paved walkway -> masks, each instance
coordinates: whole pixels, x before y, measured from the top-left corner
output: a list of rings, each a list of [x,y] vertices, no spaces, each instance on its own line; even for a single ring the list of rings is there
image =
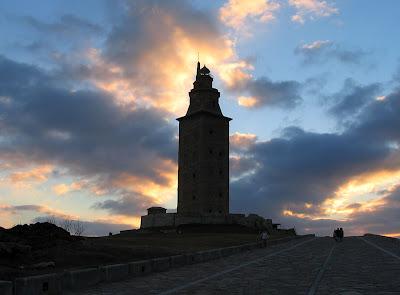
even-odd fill
[[[388,239],[371,237],[350,237],[338,244],[330,238],[315,238],[294,241],[262,249],[242,253],[222,259],[175,269],[165,272],[152,274],[146,277],[135,278],[122,282],[102,284],[90,289],[69,294],[83,294],[87,295],[96,294],[108,295],[131,294],[277,294],[344,294],[348,295],[365,294],[400,294],[400,241],[394,242]]]

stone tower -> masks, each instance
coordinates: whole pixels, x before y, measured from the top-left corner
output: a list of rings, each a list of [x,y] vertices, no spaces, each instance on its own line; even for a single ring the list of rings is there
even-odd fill
[[[219,104],[220,92],[212,86],[213,79],[205,65],[202,69],[198,61],[196,78],[193,89],[189,92],[190,104],[186,115],[177,119],[179,121],[178,200],[177,213],[182,216],[223,216],[229,214],[229,122],[231,118],[225,117],[222,113]]]

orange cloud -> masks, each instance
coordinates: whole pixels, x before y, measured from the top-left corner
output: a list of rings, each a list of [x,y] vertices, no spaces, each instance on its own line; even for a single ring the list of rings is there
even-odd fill
[[[60,196],[65,194],[69,192],[69,190],[70,190],[68,185],[64,184],[59,184],[52,187],[52,188],[54,192],[58,195],[60,195]]]
[[[241,148],[247,148],[255,143],[257,139],[257,137],[255,134],[247,133],[243,133],[235,132],[234,134],[230,136],[230,144],[236,147]]]
[[[396,233],[387,233],[381,234],[384,236],[398,238],[400,238],[400,232]]]
[[[43,165],[32,168],[31,170],[15,172],[11,173],[8,177],[8,178],[12,183],[31,182],[43,182],[47,180],[49,175],[53,170],[53,166],[49,165]]]
[[[267,0],[254,0],[250,1],[244,0],[230,0],[219,10],[219,18],[224,24],[237,30],[242,29],[246,21],[250,19],[256,20],[265,23],[275,19],[274,12],[280,8],[280,4],[278,2],[274,2]]]
[[[292,21],[297,23],[304,24],[306,16],[307,17],[312,20],[313,19],[323,17],[327,17],[333,14],[338,14],[339,10],[335,7],[331,5],[326,1],[316,0],[289,0],[289,4],[297,9],[296,14],[292,16]]]
[[[256,97],[248,96],[241,96],[239,97],[238,98],[238,103],[240,106],[249,107],[247,108],[255,107],[258,103],[258,99]]]
[[[165,183],[156,183],[153,179],[125,173],[121,174],[120,176],[113,180],[112,184],[115,186],[134,193],[138,193],[151,199],[153,204],[168,205],[172,205],[175,207],[177,183],[177,164],[169,160],[160,160],[160,164],[157,168],[160,178],[166,179]]]
[[[159,108],[174,116],[180,116],[188,109],[188,90],[192,88],[192,84],[195,76],[195,69],[198,52],[200,56],[200,62],[209,66],[212,74],[219,77],[229,87],[241,81],[248,80],[252,78],[249,72],[253,70],[253,65],[237,57],[234,39],[219,32],[212,22],[207,23],[200,29],[185,25],[186,20],[182,20],[180,15],[157,6],[157,10],[144,9],[143,13],[147,16],[142,18],[140,40],[134,40],[140,44],[129,59],[129,53],[124,63],[117,59],[108,58],[107,53],[95,48],[88,49],[85,53],[85,57],[89,62],[91,70],[89,77],[90,81],[99,88],[112,94],[118,102],[127,107],[148,106]],[[266,12],[261,14],[263,19],[267,18]],[[133,38],[127,34],[126,39]]]
[[[327,198],[320,204],[316,205],[308,203],[304,203],[304,208],[299,210],[288,208],[282,211],[283,216],[292,216],[300,218],[305,218],[313,220],[324,219],[333,219],[346,221],[352,218],[356,214],[365,213],[367,214],[379,210],[388,205],[386,197],[390,195],[397,188],[400,181],[400,170],[396,171],[382,170],[363,174],[352,178],[337,188],[333,195]],[[308,209],[314,209],[309,213],[307,213]]]
[[[88,181],[77,181],[79,182],[74,182],[70,184],[66,184],[64,183],[58,184],[52,187],[52,189],[57,195],[61,196],[66,194],[72,191],[77,191],[87,187],[91,188],[93,192],[96,192],[96,189],[94,189],[88,185]]]

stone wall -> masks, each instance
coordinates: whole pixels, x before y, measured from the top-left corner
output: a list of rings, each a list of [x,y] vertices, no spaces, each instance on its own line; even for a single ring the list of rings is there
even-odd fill
[[[245,226],[251,228],[262,229],[266,229],[270,232],[274,231],[273,230],[272,223],[272,219],[266,219],[262,217],[255,214],[249,214],[247,217],[243,214],[230,214],[223,216],[186,216],[180,215],[176,213],[168,213],[164,214],[152,214],[141,217],[141,229],[145,229],[159,227],[176,227],[180,225],[189,224],[236,224]]]

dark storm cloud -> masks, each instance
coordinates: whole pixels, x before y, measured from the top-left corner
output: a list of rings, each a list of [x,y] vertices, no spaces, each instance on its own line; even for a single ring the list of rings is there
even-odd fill
[[[216,48],[221,44],[222,40],[214,18],[210,15],[203,11],[197,10],[186,1],[163,1],[155,0],[147,1],[141,0],[133,2],[126,1],[126,11],[121,17],[119,21],[112,29],[105,43],[106,47],[104,56],[107,60],[120,66],[124,69],[126,75],[131,79],[143,79],[146,83],[150,83],[155,80],[158,81],[157,76],[163,73],[156,67],[153,72],[151,67],[143,68],[141,64],[144,61],[158,63],[157,67],[162,67],[164,58],[166,63],[169,60],[181,60],[177,50],[180,45],[178,40],[175,45],[174,39],[178,29],[184,32],[184,37],[189,37],[199,43],[199,50],[202,41],[210,46],[215,43]],[[146,57],[151,51],[158,52],[159,56],[154,56],[151,60]]]
[[[400,219],[399,215],[400,205],[400,197],[399,188],[398,188],[382,199],[382,204],[371,210],[362,210],[361,204],[356,203],[348,205],[345,209],[354,209],[354,213],[350,214],[346,220],[322,219],[298,218],[293,216],[285,216],[280,218],[281,222],[288,226],[294,226],[304,233],[311,232],[309,233],[326,234],[330,234],[334,228],[343,227],[346,234],[351,233],[354,235],[358,235],[366,233],[383,234],[398,233],[400,226]]]
[[[112,214],[124,215],[128,216],[137,215],[144,212],[148,208],[152,205],[151,200],[143,196],[129,194],[129,196],[125,196],[119,199],[115,200],[110,199],[100,202],[96,202],[92,207],[95,209],[101,209],[106,210]],[[144,201],[147,199],[149,201]]]
[[[307,132],[295,127],[285,129],[281,137],[265,142],[256,142],[249,148],[247,156],[252,156],[258,164],[254,174],[247,175],[231,183],[232,209],[236,211],[256,212],[260,214],[296,224],[302,228],[320,229],[326,232],[328,223],[330,227],[341,222],[333,220],[314,220],[281,215],[282,211],[286,209],[305,214],[318,213],[319,205],[328,197],[332,195],[338,187],[348,181],[351,177],[384,169],[388,171],[400,169],[400,155],[398,147],[400,139],[400,90],[395,90],[382,101],[373,100],[366,105],[344,132],[336,134],[330,133],[323,134]],[[354,230],[358,228],[366,228],[377,220],[386,221],[374,227],[369,227],[377,232],[394,230],[400,219],[397,211],[391,208],[398,208],[398,194],[394,194],[391,198],[386,199],[388,205],[370,214],[360,211],[351,216],[351,222],[346,224]],[[303,207],[306,202],[314,205],[311,211]],[[351,208],[357,210],[357,204],[352,204]],[[370,87],[370,91],[374,92],[375,87]],[[368,87],[363,90],[367,93]]]
[[[340,62],[344,64],[353,64],[357,65],[361,64],[363,60],[368,54],[368,53],[360,49],[346,49],[332,41],[324,40],[326,41],[316,41],[312,43],[298,46],[295,50],[295,54],[301,56],[303,64],[307,65],[323,63],[330,61],[335,61]]]
[[[381,86],[379,83],[375,83],[367,85],[361,85],[352,79],[349,78],[345,80],[342,90],[328,98],[328,102],[333,103],[329,110],[330,113],[335,116],[339,119],[342,120],[346,119],[350,116],[354,116],[360,112],[365,105],[374,101],[379,94],[381,90]]]
[[[159,183],[165,183],[166,179],[159,173],[160,161],[164,159],[175,161],[176,147],[174,136],[174,128],[164,121],[165,114],[157,110],[136,108],[132,105],[123,107],[116,104],[112,97],[99,91],[72,91],[56,86],[61,83],[36,67],[11,61],[1,56],[0,61],[0,124],[1,135],[8,139],[0,142],[0,153],[17,156],[23,155],[27,159],[34,162],[52,162],[69,168],[81,175],[117,175],[121,173],[129,173],[150,178]]]
[[[60,17],[57,21],[52,23],[44,22],[36,18],[29,16],[24,17],[24,21],[33,28],[37,30],[42,33],[46,33],[66,35],[74,37],[75,34],[92,33],[96,34],[104,32],[103,31],[102,27],[96,24],[90,22],[86,20],[71,14],[65,14]]]
[[[234,178],[239,177],[246,173],[248,173],[252,171],[257,168],[257,163],[253,157],[244,157],[237,156],[233,157],[230,157],[229,161],[230,165],[230,176]]]
[[[256,99],[256,103],[250,107],[258,107],[269,106],[287,108],[293,108],[299,104],[302,100],[301,94],[300,93],[302,86],[298,81],[272,81],[264,76],[260,78],[250,79],[236,82],[228,90],[251,96]]]
[[[399,88],[384,98],[386,99],[379,101],[375,101],[369,105],[366,109],[357,116],[357,120],[359,123],[354,125],[353,129],[356,134],[362,134],[371,138],[376,142],[382,144],[400,143],[400,90]]]
[[[13,213],[14,214],[20,211],[34,211],[39,212],[43,211],[43,207],[39,205],[17,205],[15,206],[6,206],[0,207],[0,211],[4,211]]]
[[[226,41],[220,31],[215,16],[206,12],[197,10],[186,1],[138,1],[134,3],[127,2],[127,11],[118,24],[113,27],[106,41],[106,49],[103,56],[108,61],[118,65],[122,68],[125,77],[137,84],[154,85],[153,92],[163,91],[163,84],[168,84],[169,74],[173,75],[173,69],[167,74],[162,65],[171,64],[177,68],[184,62],[179,54],[179,44],[180,40],[176,38],[177,31],[182,31],[183,39],[187,38],[194,48],[199,48],[201,61],[201,50],[205,51],[206,55],[225,56],[227,50]],[[237,81],[229,90],[236,93],[255,97],[257,102],[256,106],[263,106],[267,105],[288,108],[294,108],[301,100],[300,90],[301,84],[295,81],[272,81],[265,77],[255,79],[247,79],[243,81]],[[149,57],[149,53],[153,52],[154,56]]]
[[[249,152],[259,164],[255,174],[232,183],[232,191],[235,207],[248,206],[245,199],[241,199],[236,190],[240,192],[246,191],[245,196],[252,195],[257,201],[256,208],[265,208],[269,214],[279,214],[276,209],[282,210],[284,205],[291,202],[297,203],[318,203],[334,192],[337,187],[350,177],[383,165],[384,160],[390,156],[390,150],[386,147],[367,138],[358,138],[352,134],[322,134],[307,132],[294,127],[286,129],[284,137],[273,139],[269,141],[256,143]]]

